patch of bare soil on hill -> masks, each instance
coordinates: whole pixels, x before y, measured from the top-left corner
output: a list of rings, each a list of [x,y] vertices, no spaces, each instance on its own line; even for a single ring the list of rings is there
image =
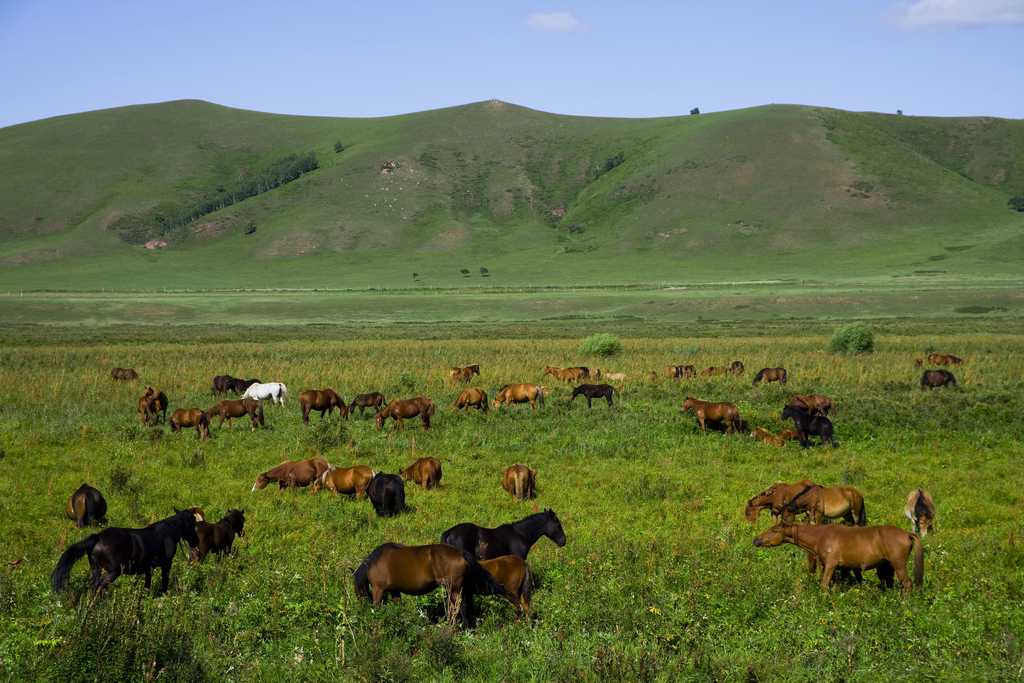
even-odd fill
[[[323,240],[314,233],[306,231],[292,231],[266,246],[259,248],[254,256],[259,259],[296,258],[311,254],[319,249]]]
[[[69,256],[70,252],[62,254],[60,250],[53,249],[45,250],[40,249],[22,252],[0,259],[0,268],[5,267],[13,267],[32,264],[57,259],[64,257]]]
[[[225,219],[217,219],[216,220],[198,221],[190,224],[180,231],[176,242],[189,241],[194,241],[202,243],[206,243],[214,241],[224,236],[228,231],[231,226]]]
[[[465,227],[460,225],[438,233],[426,241],[418,251],[425,253],[447,252],[456,250],[464,246],[468,238],[468,231]]]

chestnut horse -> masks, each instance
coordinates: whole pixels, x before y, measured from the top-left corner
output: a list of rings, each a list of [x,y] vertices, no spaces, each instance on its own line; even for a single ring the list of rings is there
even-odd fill
[[[932,526],[936,510],[929,492],[923,489],[916,489],[911,491],[905,509],[905,515],[911,521],[914,532],[919,534],[923,538]]]
[[[474,406],[482,410],[485,415],[488,411],[488,400],[486,392],[480,387],[468,389],[462,391],[453,406],[453,410],[463,409],[464,413],[468,413],[468,408]]]
[[[757,521],[762,510],[768,509],[773,520],[779,516],[783,508],[791,501],[794,496],[803,491],[809,486],[816,485],[813,481],[806,479],[793,484],[778,482],[774,484],[747,501],[745,508],[745,518],[748,523],[753,523]]]
[[[469,382],[474,374],[480,375],[478,363],[461,368],[457,367],[452,367],[450,371],[450,376],[453,382]]]
[[[673,366],[667,366],[662,373],[667,377],[676,379],[687,378],[692,378],[696,377],[696,371],[694,365],[678,366],[671,365]],[[654,374],[652,370],[652,382],[654,378]]]
[[[852,526],[863,526],[867,525],[866,510],[863,496],[860,491],[851,486],[842,486],[824,487],[816,485],[808,485],[804,490],[794,496],[786,506],[782,508],[781,517],[783,522],[792,523],[797,514],[809,514],[810,524],[820,524],[826,519],[831,520],[841,518]]]
[[[236,509],[230,509],[220,521],[214,524],[203,521],[196,521],[196,535],[199,543],[193,546],[189,543],[189,553],[191,558],[200,562],[212,551],[219,555],[225,552],[230,552],[235,536],[244,537],[244,511]]]
[[[736,375],[742,374],[744,372],[745,368],[744,364],[740,361],[737,360],[732,363],[730,367],[732,373]]]
[[[107,505],[100,491],[84,483],[72,494],[66,506],[66,513],[70,519],[76,522],[78,528],[83,528],[91,525],[96,521],[101,520],[106,516]]]
[[[943,369],[938,370],[928,370],[923,373],[920,380],[921,391],[924,392],[926,388],[935,388],[944,387],[950,384],[956,387],[957,383],[955,377],[950,371]]]
[[[301,461],[286,461],[267,471],[260,473],[251,491],[251,493],[264,488],[269,484],[276,481],[279,485],[279,492],[283,491],[288,487],[304,487],[309,486],[325,472],[329,469],[329,465],[323,458],[316,457]]]
[[[852,528],[839,525],[796,525],[784,523],[773,527],[755,537],[752,544],[756,547],[774,547],[784,543],[790,543],[808,552],[808,556],[823,563],[822,588],[827,591],[835,569],[851,569],[859,576],[859,571],[876,569],[881,583],[887,588],[893,586],[894,573],[900,580],[904,593],[910,592],[913,586],[922,588],[924,575],[924,549],[919,536],[891,525],[884,525]],[[911,551],[914,553],[913,585],[906,569]]]
[[[934,365],[963,365],[962,359],[952,355],[946,355],[934,353],[928,356],[928,363]]]
[[[124,368],[116,367],[111,369],[111,377],[115,380],[137,380],[139,377],[135,370],[130,368]]]
[[[318,477],[311,486],[311,493],[314,494],[323,489],[329,489],[336,497],[339,493],[347,495],[355,494],[357,501],[366,495],[366,490],[376,473],[369,466],[359,465],[346,468],[331,466]]]
[[[809,415],[819,414],[826,417],[830,414],[835,415],[836,411],[833,401],[826,396],[819,394],[813,394],[805,396],[796,396],[792,397],[788,405],[807,412]]]
[[[428,398],[419,397],[411,399],[394,399],[376,415],[377,428],[382,428],[388,418],[393,418],[393,429],[404,428],[404,419],[420,416],[423,429],[431,429],[430,418],[434,415],[435,409],[434,402]]]
[[[496,400],[492,403],[492,408],[498,408],[503,404],[510,405],[529,402],[535,410],[538,401],[543,408],[545,404],[544,397],[549,394],[549,389],[543,386],[530,383],[523,383],[519,384],[513,383],[503,386],[499,391]]]
[[[398,602],[400,594],[426,595],[440,586],[445,587],[449,613],[459,612],[463,629],[469,629],[473,624],[473,594],[492,594],[508,597],[506,589],[471,555],[452,546],[443,544],[415,546],[407,546],[395,543],[386,543],[376,548],[359,566],[353,576],[356,597],[372,598],[373,605],[380,605],[385,593],[391,594],[393,602]]]
[[[781,437],[773,435],[758,426],[750,435],[753,438],[757,438],[764,444],[779,447],[785,447],[785,440]]]
[[[197,408],[190,409],[176,409],[172,415],[170,426],[172,432],[177,432],[182,430],[182,428],[195,428],[197,437],[202,440],[208,439],[210,435],[209,428],[209,420],[206,412]]]
[[[152,387],[148,387],[137,403],[137,408],[142,415],[142,425],[148,424],[151,415],[155,426],[159,421],[159,413],[163,413],[164,422],[167,423],[166,414],[168,403],[167,395],[162,391],[156,391]]]
[[[347,419],[349,412],[348,408],[342,398],[330,388],[321,390],[306,390],[299,396],[299,403],[302,414],[303,423],[308,425],[310,412],[314,410],[319,411],[323,421],[325,414],[330,418],[336,406],[339,410],[341,419]]]
[[[442,469],[441,462],[435,457],[425,457],[417,459],[412,465],[400,470],[398,474],[405,480],[409,480],[421,484],[424,491],[436,487],[442,477]]]
[[[691,409],[695,412],[702,430],[706,435],[706,422],[718,422],[725,421],[729,434],[734,431],[738,433],[741,429],[739,411],[734,404],[727,402],[712,403],[687,396],[680,412],[684,413]]]
[[[349,411],[353,413],[357,406],[360,411],[360,419],[362,419],[365,407],[371,407],[375,409],[375,413],[379,413],[380,411],[387,403],[384,395],[378,392],[363,394],[358,394],[349,405]]]
[[[219,416],[218,432],[226,418],[229,423],[229,427],[233,432],[232,418],[238,418],[248,414],[253,431],[259,426],[264,426],[264,415],[262,403],[255,399],[248,398],[233,400],[225,399],[206,411],[209,419]]]
[[[582,380],[588,376],[589,372],[587,368],[579,367],[575,367],[562,369],[551,366],[546,366],[542,375],[553,375],[557,380],[570,382]]]
[[[787,371],[781,367],[775,368],[764,368],[757,373],[753,380],[753,386],[758,386],[762,380],[766,382],[778,382],[784,386],[787,382]]]
[[[536,477],[538,470],[532,470],[525,466],[517,463],[507,469],[502,482],[502,488],[508,492],[515,500],[526,500],[530,498],[534,495],[536,486]]]
[[[528,564],[522,559],[513,555],[506,555],[493,559],[480,561],[481,566],[491,574],[508,592],[508,597],[513,606],[529,616],[532,587],[532,573]]]

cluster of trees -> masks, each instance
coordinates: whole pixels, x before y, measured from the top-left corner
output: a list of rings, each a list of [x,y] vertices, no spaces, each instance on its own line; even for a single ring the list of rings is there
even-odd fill
[[[1013,209],[1020,212],[1024,212],[1024,193],[1011,197],[1008,201],[1008,206]]]

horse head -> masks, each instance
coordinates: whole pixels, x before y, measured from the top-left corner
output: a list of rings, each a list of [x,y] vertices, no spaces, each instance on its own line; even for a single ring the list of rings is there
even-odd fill
[[[548,536],[558,547],[564,547],[567,540],[560,521],[556,514],[550,507],[543,512],[547,515],[544,528],[544,534]]]
[[[268,477],[266,472],[262,472],[258,477],[252,488],[251,493],[264,488],[270,483],[270,479]]]
[[[786,541],[787,537],[787,531],[792,525],[783,523],[774,526],[756,536],[753,540],[754,547],[774,547],[779,545]]]

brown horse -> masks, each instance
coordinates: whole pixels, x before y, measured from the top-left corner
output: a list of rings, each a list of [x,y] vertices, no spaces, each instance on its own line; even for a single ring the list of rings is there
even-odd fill
[[[248,414],[251,421],[251,430],[256,430],[258,426],[264,426],[264,416],[262,403],[252,398],[245,398],[236,400],[224,399],[206,412],[209,419],[219,416],[220,420],[218,427],[218,432],[226,418],[229,423],[229,427],[233,432],[232,418],[239,418]]]
[[[190,558],[201,562],[211,551],[219,555],[225,552],[230,552],[235,536],[244,537],[244,511],[236,509],[230,509],[220,521],[214,524],[203,521],[196,521],[196,535],[199,543],[195,546],[188,544]]]
[[[707,378],[717,376],[725,376],[731,369],[727,366],[711,366],[701,372],[702,377]]]
[[[570,382],[582,380],[588,376],[588,369],[581,367],[575,367],[562,369],[551,366],[546,366],[542,375],[553,375],[557,380]]]
[[[148,424],[151,415],[155,426],[159,420],[159,413],[163,413],[164,424],[167,422],[166,413],[168,405],[168,400],[166,394],[162,391],[155,390],[151,387],[147,387],[143,395],[137,402],[137,407],[142,415],[142,425]]]
[[[748,523],[753,523],[757,521],[762,510],[768,509],[773,519],[779,516],[782,510],[792,499],[796,495],[806,489],[806,487],[816,485],[813,481],[806,479],[793,484],[778,482],[774,484],[747,501],[745,509],[745,518]]]
[[[536,477],[538,470],[532,470],[525,466],[517,463],[507,469],[502,482],[502,488],[508,492],[515,500],[526,500],[530,498],[534,495],[536,486]]]
[[[275,482],[279,483],[279,492],[283,491],[288,487],[305,487],[310,485],[329,469],[329,464],[322,458],[316,457],[302,461],[286,461],[268,471],[262,472],[258,477],[252,488],[251,493],[264,488],[269,484]]]
[[[924,363],[924,359],[914,359],[914,363],[915,367],[920,368],[918,369],[923,368]]]
[[[308,425],[310,412],[314,410],[319,411],[323,420],[325,414],[330,418],[336,406],[339,410],[341,419],[347,419],[349,412],[348,408],[342,398],[332,389],[324,389],[322,390],[307,390],[300,395],[299,402],[302,414],[303,423]]]
[[[359,566],[353,576],[356,597],[371,597],[374,605],[380,605],[385,593],[390,594],[394,602],[398,602],[400,594],[425,595],[440,586],[445,586],[449,614],[459,612],[464,629],[472,627],[474,594],[492,594],[508,597],[506,589],[470,554],[446,544],[409,546],[393,543],[386,543],[376,548]],[[461,596],[461,604],[456,600],[456,596]]]
[[[958,357],[951,355],[946,355],[935,353],[928,355],[928,363],[932,365],[963,365],[963,361]]]
[[[502,404],[510,405],[529,402],[535,410],[538,402],[542,408],[545,404],[544,397],[549,394],[549,389],[543,386],[530,383],[523,383],[519,384],[513,383],[503,386],[499,391],[496,400],[492,403],[492,408],[499,408]]]
[[[176,432],[180,431],[184,428],[195,428],[197,437],[202,440],[208,439],[210,435],[209,428],[209,420],[206,412],[197,408],[190,409],[176,409],[172,415],[170,423],[171,431]]]
[[[811,524],[820,524],[825,519],[835,519],[842,518],[849,524],[855,526],[865,526],[867,522],[863,495],[853,486],[842,486],[824,487],[816,485],[808,485],[805,489],[793,497],[789,503],[782,509],[781,517],[783,522],[792,523],[797,514],[808,513]]]
[[[326,488],[336,496],[340,493],[347,495],[355,494],[357,501],[366,495],[366,489],[376,472],[367,466],[360,465],[346,468],[331,466],[318,477],[311,486],[311,493],[315,494],[319,491]]]
[[[833,401],[826,396],[819,394],[812,394],[805,396],[796,396],[792,397],[788,405],[807,412],[810,415],[817,413],[824,416],[835,415],[836,411]]]
[[[452,367],[450,371],[450,376],[453,382],[469,382],[474,374],[480,375],[478,363],[461,368],[457,367]]]
[[[943,369],[938,370],[928,370],[924,371],[921,377],[920,382],[921,391],[924,392],[926,388],[935,388],[944,387],[950,384],[956,387],[957,383],[955,377],[950,371]]]
[[[783,429],[778,432],[777,436],[787,441],[792,440],[799,440],[799,431],[795,429]]]
[[[822,562],[824,568],[820,586],[827,591],[835,568],[852,570],[859,576],[859,571],[876,569],[881,583],[886,587],[892,587],[894,573],[900,580],[904,593],[910,592],[913,586],[922,588],[924,573],[923,545],[917,535],[890,525],[851,528],[839,525],[796,525],[784,523],[773,527],[755,537],[753,543],[755,547],[774,547],[784,543],[790,543],[808,552],[808,557]],[[913,585],[906,569],[911,551],[915,554]]]
[[[488,411],[488,400],[486,392],[482,388],[476,387],[477,388],[466,389],[461,392],[453,406],[453,410],[463,409],[464,413],[468,413],[469,407],[476,407],[482,410],[485,415]]]
[[[753,386],[758,386],[762,381],[769,382],[778,382],[784,386],[787,382],[787,373],[786,368],[778,367],[776,368],[764,368],[757,373],[753,380]]]
[[[481,566],[491,574],[508,591],[508,597],[513,606],[529,616],[532,587],[532,573],[528,564],[522,559],[514,555],[506,555],[493,559],[480,561]]]
[[[78,529],[90,526],[96,521],[101,520],[105,517],[107,508],[105,500],[100,492],[84,482],[72,495],[66,506],[66,513],[70,519],[76,522]]]
[[[785,447],[785,439],[771,434],[765,430],[757,426],[751,434],[751,437],[759,439],[763,444],[781,447]]]
[[[377,427],[382,429],[388,417],[393,418],[393,429],[404,428],[404,419],[420,416],[423,429],[431,429],[430,418],[434,415],[435,407],[433,400],[422,397],[410,399],[394,399],[376,415]]]
[[[115,380],[135,380],[139,379],[137,372],[134,369],[128,368],[113,367],[111,371],[111,377]]]
[[[406,468],[400,470],[398,474],[405,480],[409,480],[421,484],[424,491],[436,487],[442,477],[442,469],[441,462],[435,457],[424,457],[416,460],[413,464]]]
[[[663,373],[666,377],[677,379],[688,378],[692,378],[696,377],[696,368],[692,365],[678,366],[672,365],[670,366],[666,366]],[[652,382],[654,374],[652,370]]]
[[[730,367],[731,372],[736,375],[740,375],[744,372],[745,368],[744,364],[740,361],[737,360],[732,363]]]
[[[718,422],[725,421],[728,433],[739,432],[741,428],[739,412],[734,404],[727,402],[712,403],[687,396],[680,412],[684,413],[691,409],[695,412],[702,430],[706,435],[706,422]]]
[[[360,411],[360,419],[362,419],[365,407],[372,407],[377,414],[387,403],[384,395],[378,392],[363,394],[358,394],[349,405],[349,412],[353,412],[357,406]]]
[[[933,521],[936,511],[935,506],[928,491],[921,489],[915,489],[910,492],[905,509],[905,515],[911,521],[914,532],[919,534],[922,538],[927,535],[929,530],[933,525]]]

